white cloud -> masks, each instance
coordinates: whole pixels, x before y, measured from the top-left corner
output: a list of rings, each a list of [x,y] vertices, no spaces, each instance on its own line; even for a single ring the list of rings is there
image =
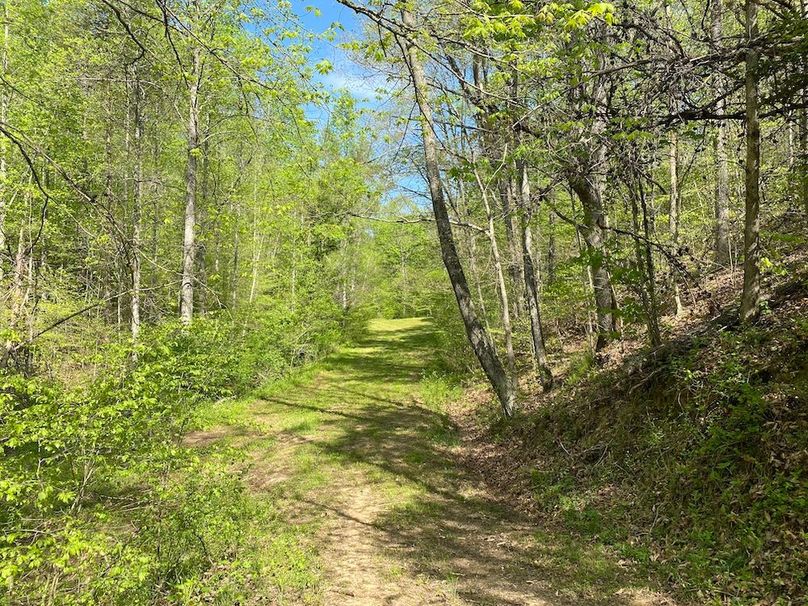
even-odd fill
[[[379,96],[377,89],[385,90],[389,86],[385,79],[376,74],[365,74],[353,73],[336,67],[322,78],[323,83],[328,87],[334,90],[346,90],[359,100],[376,100]]]

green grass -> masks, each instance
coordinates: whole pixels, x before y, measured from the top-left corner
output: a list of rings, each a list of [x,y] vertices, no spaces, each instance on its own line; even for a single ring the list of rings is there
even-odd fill
[[[203,407],[196,416],[197,435],[211,434],[213,442],[201,445],[203,456],[212,457],[231,452],[230,465],[244,474],[253,506],[268,506],[274,513],[266,526],[258,525],[259,545],[252,547],[264,577],[272,584],[272,595],[282,603],[319,603],[322,583],[315,536],[322,522],[304,503],[319,498],[348,474],[361,476],[365,482],[375,486],[384,500],[399,507],[414,503],[426,490],[416,478],[422,469],[434,464],[433,444],[450,445],[456,441],[455,428],[439,410],[443,403],[461,394],[458,383],[441,374],[440,364],[434,357],[435,333],[427,322],[420,319],[371,321],[367,335],[354,346],[344,348],[320,362],[303,368],[286,378],[260,387],[253,395],[236,400],[225,400]],[[395,564],[390,574],[401,576],[401,565]]]
[[[373,514],[373,532],[380,533],[381,541],[409,546],[405,551],[390,553],[383,550],[363,565],[371,576],[375,565],[382,583],[419,586],[434,582],[452,603],[500,604],[504,593],[518,586],[520,595],[552,600],[557,593],[581,604],[624,604],[628,598],[615,598],[615,591],[632,586],[633,572],[618,562],[620,554],[590,537],[602,534],[603,521],[595,510],[568,498],[564,477],[537,477],[537,493],[565,510],[568,521],[579,532],[568,534],[547,530],[539,534],[521,515],[491,499],[453,453],[459,443],[458,430],[446,412],[446,405],[463,396],[463,387],[442,365],[439,333],[424,319],[373,320],[364,338],[287,379],[260,388],[252,398],[215,404],[200,414],[200,426],[216,434],[215,446],[205,446],[209,451],[230,446],[240,454],[231,464],[243,475],[251,501],[272,511],[270,522],[257,526],[261,575],[272,587],[272,600],[290,604],[322,603],[329,580],[328,545],[323,543],[324,527],[366,515],[365,509],[352,510],[352,493],[362,491]]]

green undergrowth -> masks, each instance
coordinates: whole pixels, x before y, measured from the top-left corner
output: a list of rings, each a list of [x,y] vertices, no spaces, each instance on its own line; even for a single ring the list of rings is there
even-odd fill
[[[521,472],[539,508],[571,532],[605,546],[690,601],[701,604],[804,604],[808,596],[808,552],[806,548],[808,511],[808,331],[805,281],[796,284],[790,297],[771,308],[755,326],[720,328],[682,341],[639,370],[630,370],[632,360],[616,370],[599,371],[577,364],[566,385],[530,411],[507,423],[483,416],[495,438],[521,460]]]
[[[324,331],[309,341],[276,338],[271,327],[251,326],[228,318],[198,319],[189,330],[171,323],[148,329],[134,353],[125,342],[106,347],[97,378],[69,382],[5,373],[0,376],[0,603],[18,605],[193,604],[307,603],[314,580],[313,556],[305,541],[306,525],[291,530],[272,501],[254,498],[242,476],[248,468],[243,451],[226,441],[199,448],[183,440],[190,430],[211,424],[232,425],[242,433],[248,432],[246,395],[262,382],[281,390],[308,376],[299,367],[320,358],[339,343],[338,323],[324,318]]]

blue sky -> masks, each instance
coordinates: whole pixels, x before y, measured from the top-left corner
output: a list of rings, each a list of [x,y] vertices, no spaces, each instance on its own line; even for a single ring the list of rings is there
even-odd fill
[[[314,63],[326,59],[334,66],[330,73],[316,78],[328,88],[334,90],[346,89],[352,93],[354,97],[372,107],[376,105],[376,96],[375,89],[382,84],[377,76],[355,63],[344,50],[339,47],[340,43],[360,36],[362,27],[360,20],[352,11],[333,0],[293,0],[293,8],[300,17],[304,27],[312,34],[321,34],[335,22],[340,23],[344,29],[333,42],[321,38],[314,43],[311,59]],[[319,17],[312,11],[306,11],[307,6],[320,10]]]
[[[363,37],[363,19],[335,0],[290,0],[293,12],[297,15],[299,24],[311,38],[306,41],[311,47],[309,61],[312,66],[326,59],[332,66],[331,71],[323,75],[315,72],[314,79],[326,92],[337,93],[345,90],[355,99],[358,108],[366,110],[365,122],[379,135],[388,133],[396,137],[395,133],[402,134],[402,125],[396,122],[396,116],[409,110],[399,108],[397,100],[403,84],[388,80],[376,70],[366,68],[356,62],[340,44]],[[404,167],[401,173],[391,175],[392,187],[387,196],[405,195],[421,206],[428,200],[424,180],[409,168]],[[396,161],[402,148],[402,141],[377,138],[374,147],[375,159],[381,171],[401,169],[401,164]],[[323,127],[330,117],[328,105],[311,103],[304,107],[306,118]],[[334,40],[329,40],[322,35],[336,22],[342,25]],[[405,131],[407,139],[413,135],[414,130],[411,124]],[[270,5],[276,0],[256,0],[259,6],[265,2]]]
[[[343,28],[332,42],[321,37],[314,42],[310,58],[313,64],[327,59],[334,68],[327,74],[315,77],[327,90],[334,91],[347,90],[358,102],[359,107],[378,112],[391,108],[391,100],[398,86],[389,82],[382,76],[357,64],[339,44],[362,36],[363,19],[334,0],[292,0],[292,8],[299,17],[304,28],[311,34],[321,34],[337,21]],[[397,186],[391,194],[410,192],[418,192],[423,195],[425,187],[421,178],[411,174],[401,174],[393,179]],[[306,109],[307,117],[314,121],[324,121],[328,119],[327,109],[312,105]],[[397,141],[382,145],[388,154],[394,154],[398,146]],[[374,115],[370,119],[376,121],[382,120],[382,115]],[[311,7],[319,10],[319,16],[306,8]],[[414,196],[417,203],[424,203],[420,196]],[[379,96],[378,89],[386,92]],[[385,150],[379,148],[379,153],[384,154]]]

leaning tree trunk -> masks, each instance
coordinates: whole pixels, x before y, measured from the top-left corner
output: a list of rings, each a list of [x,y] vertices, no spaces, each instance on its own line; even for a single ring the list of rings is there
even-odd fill
[[[193,51],[191,79],[189,89],[189,109],[187,131],[186,199],[184,222],[182,276],[180,298],[180,317],[183,324],[187,326],[191,323],[193,315],[194,292],[194,277],[196,246],[195,239],[196,203],[197,159],[199,152],[199,116],[198,99],[201,69],[201,55],[199,47],[195,47]]]
[[[551,284],[555,283],[556,263],[556,259],[557,255],[556,250],[555,225],[555,213],[550,213],[548,217],[547,242],[546,283]]]
[[[422,137],[426,172],[443,262],[451,283],[470,344],[497,396],[506,416],[511,416],[515,408],[515,389],[497,354],[491,337],[480,321],[475,310],[465,275],[457,252],[445,199],[438,162],[437,143],[435,135],[432,111],[427,95],[428,89],[425,73],[414,42],[407,39],[398,41],[403,44],[404,57],[412,78],[416,100],[422,116]],[[412,14],[404,10],[402,16],[405,25],[414,32],[416,25]]]
[[[746,139],[745,178],[744,271],[743,289],[740,310],[740,317],[743,322],[753,320],[759,314],[760,298],[760,244],[759,237],[760,181],[760,140],[758,74],[759,52],[753,45],[758,33],[758,11],[757,0],[745,0],[747,40],[748,47],[745,60],[745,117]]]

